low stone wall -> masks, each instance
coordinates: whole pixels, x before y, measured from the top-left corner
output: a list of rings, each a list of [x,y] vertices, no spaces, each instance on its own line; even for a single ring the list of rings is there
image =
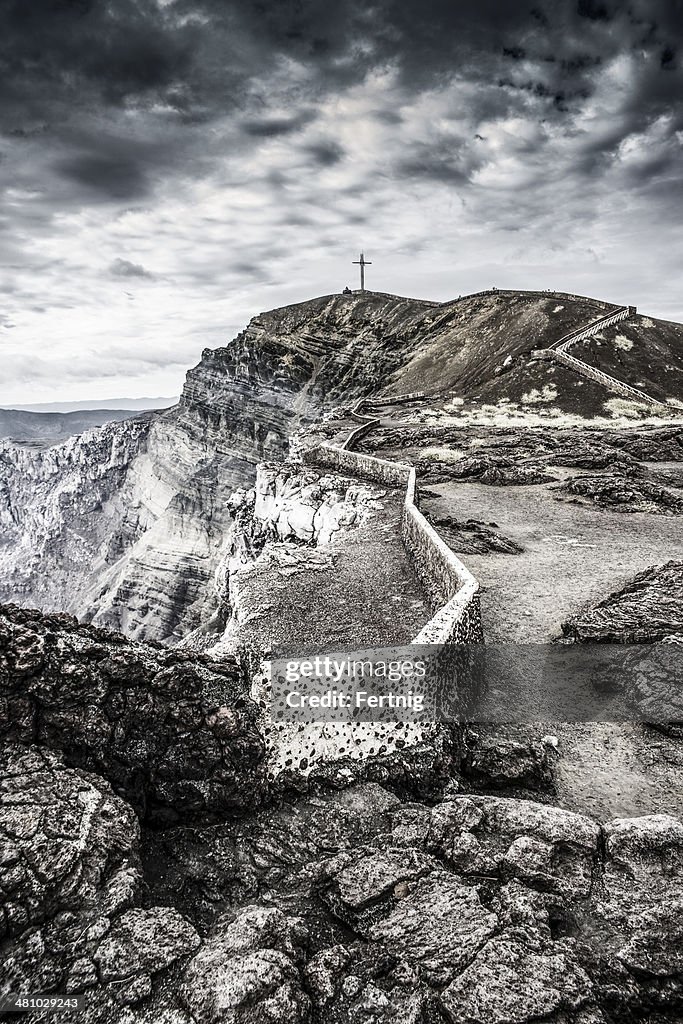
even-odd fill
[[[364,403],[360,402],[351,413],[352,418],[360,421],[360,425],[353,430],[348,436],[341,447],[345,450],[351,450],[355,445],[359,441],[378,425],[380,421],[378,418],[366,417],[360,414],[359,410]]]
[[[417,645],[442,645],[480,643],[483,639],[477,581],[447,545],[419,510],[415,470],[413,466],[374,457],[351,450],[345,446],[376,425],[377,419],[361,417],[362,401],[354,409],[355,418],[365,420],[352,433],[342,447],[325,444],[302,451],[303,462],[333,469],[392,487],[405,487],[405,494],[401,528],[403,543],[436,612],[410,643]],[[323,722],[309,723],[278,719],[282,710],[274,707],[269,673],[264,665],[264,671],[253,679],[252,697],[261,706],[263,718],[262,728],[268,751],[268,773],[272,779],[291,772],[307,775],[329,762],[358,762],[364,758],[400,754],[407,749],[438,743],[439,727],[433,723],[389,722]],[[346,767],[348,778],[353,775]]]
[[[548,348],[565,352],[569,345],[597,334],[606,327],[630,317],[632,307],[623,307],[612,311],[583,327],[568,333],[555,341]]]
[[[359,476],[392,487],[407,486],[408,479],[411,467],[406,464],[397,463],[327,444],[322,445],[302,451],[302,460],[307,463],[327,467],[337,471]]]
[[[426,398],[439,393],[436,390],[432,391],[418,391],[397,395],[385,397],[375,397],[365,400],[365,404],[371,405],[373,407],[382,407],[405,403],[412,401]]]
[[[478,582],[445,542],[419,509],[417,501],[416,472],[411,466],[406,492],[402,525],[403,542],[413,561],[417,573],[433,606],[438,609],[433,617],[413,640],[415,644],[477,643],[483,640],[480,611]]]
[[[419,510],[415,470],[411,465],[378,458],[344,448],[324,444],[305,451],[302,456],[305,462],[331,468],[393,487],[403,486],[406,490],[402,520],[402,539],[436,613],[411,642],[439,644],[480,642],[483,637],[482,633],[477,581]],[[377,421],[373,420],[361,426],[371,429]]]
[[[444,308],[474,298],[492,295],[500,295],[511,296],[518,295],[524,297],[544,298],[548,299],[555,298],[559,299],[601,302],[589,296],[580,295],[573,293],[568,293],[551,290],[534,290],[498,288],[494,287],[459,296],[455,299],[448,300],[440,304]]]

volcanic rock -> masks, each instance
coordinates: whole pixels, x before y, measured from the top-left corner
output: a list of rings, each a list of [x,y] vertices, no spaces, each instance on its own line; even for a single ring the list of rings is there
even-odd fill
[[[0,752],[0,769],[3,779],[0,791],[0,890],[4,902],[0,937],[4,967],[0,991],[7,993],[60,991],[73,994],[102,986],[121,1003],[135,1002],[149,994],[153,976],[197,948],[200,940],[192,925],[171,907],[138,908],[143,876],[138,853],[139,827],[131,808],[114,794],[106,783],[93,775],[64,768],[56,755],[42,750],[10,744]]]
[[[259,767],[265,748],[257,726],[258,708],[247,698],[247,681],[233,659],[220,664],[151,645],[133,643],[102,629],[80,625],[68,616],[47,616],[9,606],[0,611],[0,729],[4,738],[62,751],[69,765],[97,771],[142,814],[166,821],[185,815],[219,813],[250,806],[257,799],[260,785]]]
[[[683,633],[683,562],[673,560],[659,566],[655,566],[640,573],[626,586],[562,624],[563,635],[577,642],[597,642],[630,644],[653,643],[673,634]]]

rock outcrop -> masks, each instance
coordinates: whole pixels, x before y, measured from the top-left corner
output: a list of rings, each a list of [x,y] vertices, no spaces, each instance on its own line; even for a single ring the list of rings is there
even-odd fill
[[[347,1024],[368,1018],[377,1022],[446,1020],[451,1024],[496,1021],[602,1024],[609,1021],[676,1020],[683,1007],[683,968],[677,946],[683,836],[680,820],[664,815],[599,823],[585,816],[531,801],[480,795],[457,795],[433,806],[400,800],[378,786],[367,784],[310,799],[193,837],[206,865],[215,856],[217,870],[195,889],[191,902],[208,924],[207,943],[178,974],[171,998],[201,1021],[265,1022],[273,1012],[298,1022]],[[160,881],[159,898],[166,898],[168,880],[188,856],[187,838],[180,847],[169,836],[151,836],[145,855]],[[221,892],[235,907],[225,913]]]
[[[170,906],[140,906],[143,880],[139,851],[139,826],[133,811],[102,779],[88,773],[66,769],[54,754],[32,747],[9,745],[0,752],[0,893],[2,900],[0,936],[3,966],[0,994],[60,992],[69,995],[97,989],[115,1004],[137,1003],[152,992],[152,977],[197,949],[201,941],[193,925]]]
[[[159,823],[238,811],[258,802],[264,743],[257,727],[258,708],[248,697],[248,682],[232,658],[218,664],[160,647],[126,641],[123,637],[91,626],[83,626],[66,616],[47,616],[13,607],[0,608],[0,731],[5,741],[17,741],[62,751],[67,764],[99,773],[143,815]]]
[[[654,643],[672,635],[683,633],[683,562],[673,560],[663,565],[655,566],[639,574],[624,587],[562,624],[562,634],[575,641],[632,644]]]
[[[627,472],[612,472],[601,475],[585,475],[575,476],[555,488],[556,497],[581,503],[594,504],[600,508],[626,513],[643,512],[671,516],[683,514],[683,495],[646,477],[642,473]]]

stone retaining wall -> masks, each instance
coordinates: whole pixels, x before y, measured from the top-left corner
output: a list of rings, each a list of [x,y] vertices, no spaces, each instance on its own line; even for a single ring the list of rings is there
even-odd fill
[[[361,476],[372,481],[392,487],[407,486],[408,478],[411,467],[409,465],[393,462],[328,444],[322,444],[316,447],[307,449],[302,452],[302,458],[304,462],[330,468],[338,472]]]
[[[419,510],[415,469],[411,465],[378,458],[337,446],[323,444],[305,451],[302,455],[305,462],[328,467],[393,487],[402,486],[406,489],[402,522],[402,540],[436,613],[411,642],[425,644],[474,643],[482,641],[482,633],[477,581],[444,541]],[[359,430],[373,428],[377,421],[370,420],[351,433],[357,438]]]
[[[415,469],[410,467],[402,523],[403,542],[413,561],[415,568],[432,604],[437,607],[436,613],[413,640],[415,644],[477,643],[483,641],[478,582],[425,517],[418,507]]]
[[[341,447],[325,444],[301,451],[303,462],[333,469],[392,487],[405,487],[405,494],[401,528],[403,543],[436,612],[411,643],[417,645],[442,645],[480,643],[483,639],[477,581],[419,511],[415,469],[411,465],[378,458],[350,450],[348,444],[373,428],[379,421],[361,416],[362,400],[354,409],[355,418],[363,420]],[[274,706],[270,674],[265,666],[263,673],[253,678],[252,696],[263,710],[262,730],[267,747],[268,774],[274,778],[291,771],[307,775],[328,762],[356,762],[368,757],[399,754],[408,747],[431,745],[438,741],[439,726],[434,723],[404,722],[299,722],[281,718],[283,709]]]
[[[370,399],[365,399],[363,403],[375,407],[382,407],[405,403],[412,401],[426,398],[439,393],[435,390],[431,391],[417,391],[383,398],[374,396]]]

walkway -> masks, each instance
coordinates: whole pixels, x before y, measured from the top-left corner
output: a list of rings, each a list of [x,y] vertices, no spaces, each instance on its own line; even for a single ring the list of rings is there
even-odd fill
[[[255,609],[238,631],[240,641],[256,648],[268,646],[275,652],[297,650],[303,654],[308,648],[322,654],[345,650],[356,651],[373,647],[408,644],[431,617],[432,611],[401,541],[400,525],[404,494],[402,490],[383,490],[377,487],[382,506],[365,524],[345,532],[343,538],[325,547],[313,548],[297,545],[273,545],[269,549],[278,560],[259,570],[258,564],[238,578],[239,606],[245,611]]]
[[[428,489],[441,497],[422,501],[426,512],[496,523],[501,533],[524,546],[520,555],[487,554],[462,556],[481,584],[481,607],[486,642],[544,643],[559,635],[562,621],[588,603],[605,597],[646,567],[681,556],[682,547],[680,517],[614,513],[568,504],[554,499],[545,485],[501,488],[462,482],[433,485]],[[508,736],[537,743],[545,732],[558,738],[557,754],[551,754],[558,805],[605,821],[613,817],[663,813],[683,814],[680,780],[683,773],[683,744],[636,723],[553,723],[479,727],[480,732],[504,743]]]

